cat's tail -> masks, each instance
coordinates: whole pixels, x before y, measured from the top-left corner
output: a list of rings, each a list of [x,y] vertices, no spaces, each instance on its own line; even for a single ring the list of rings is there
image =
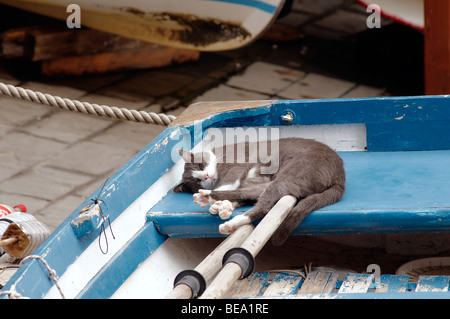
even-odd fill
[[[309,213],[325,206],[330,205],[340,200],[346,187],[341,183],[337,183],[321,193],[313,194],[299,201],[296,206],[294,206],[286,218],[272,236],[271,241],[274,245],[278,246],[283,244],[289,236],[290,234],[297,226]]]

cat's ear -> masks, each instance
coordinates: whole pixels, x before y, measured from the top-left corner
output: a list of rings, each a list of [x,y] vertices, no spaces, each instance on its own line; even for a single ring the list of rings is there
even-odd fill
[[[176,193],[186,192],[185,191],[185,187],[184,183],[181,183],[179,184],[173,188],[173,192]]]
[[[194,154],[191,152],[186,151],[181,149],[179,149],[178,152],[182,158],[183,158],[185,162],[189,163],[193,163],[194,161]]]

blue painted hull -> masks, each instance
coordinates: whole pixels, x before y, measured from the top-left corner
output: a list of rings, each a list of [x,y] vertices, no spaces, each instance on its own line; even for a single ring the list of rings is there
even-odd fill
[[[91,203],[90,199],[83,202],[34,253],[44,258],[62,281],[69,282],[72,273],[88,277],[69,296],[75,298],[111,298],[143,263],[149,264],[152,257],[171,238],[189,238],[220,237],[218,226],[222,221],[216,216],[210,215],[205,208],[194,205],[190,194],[173,194],[170,190],[181,179],[174,155],[178,148],[190,149],[203,139],[207,129],[231,127],[269,127],[294,129],[311,125],[364,123],[367,149],[353,152],[339,152],[345,163],[347,175],[347,191],[342,201],[311,213],[293,234],[401,233],[406,232],[448,232],[450,228],[450,199],[446,196],[450,183],[446,177],[450,172],[450,98],[446,96],[424,97],[275,101],[252,104],[241,103],[242,107],[224,108],[219,111],[212,109],[200,119],[194,122],[196,111],[208,109],[208,105],[193,105],[179,117],[176,123],[168,128],[108,180],[101,194],[99,189],[91,195],[107,202],[105,213],[109,216],[116,239],[109,238],[110,251],[104,256],[98,248],[102,227],[76,235],[73,225],[83,207]],[[3,290],[13,289],[24,296],[32,298],[57,298],[53,283],[38,260],[25,262]],[[89,263],[77,264],[82,260],[97,258],[102,261],[92,269]],[[284,123],[281,117],[288,112],[294,116],[292,122]],[[233,214],[249,209],[245,207]],[[108,229],[102,236],[109,236]]]

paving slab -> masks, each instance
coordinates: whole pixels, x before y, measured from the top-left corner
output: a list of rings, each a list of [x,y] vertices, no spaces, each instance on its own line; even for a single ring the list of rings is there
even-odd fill
[[[23,126],[29,123],[34,121],[39,120],[46,115],[51,113],[52,108],[45,106],[18,99],[2,96],[0,96],[0,111],[1,109],[0,124],[12,126]]]
[[[204,93],[193,100],[192,103],[198,102],[211,101],[231,101],[254,100],[260,100],[269,99],[270,97],[269,95],[245,90],[228,86],[223,84],[222,84]]]
[[[120,121],[109,127],[108,129],[101,132],[92,137],[91,141],[119,148],[123,148],[138,152],[148,144],[166,128],[164,126],[130,122],[124,121]],[[142,110],[146,111],[158,113],[160,112],[160,105],[156,104]],[[166,112],[167,114],[176,116],[186,109],[184,107],[180,107],[172,111]]]
[[[16,176],[0,184],[0,191],[6,193],[21,194],[38,198],[49,201],[54,200],[69,193],[78,185],[88,182],[92,178],[83,174],[64,171],[48,167],[35,167]]]
[[[240,88],[258,92],[264,94],[273,95],[287,87],[304,76],[305,73],[296,69],[288,68],[279,65],[263,62],[255,62],[246,68],[245,71],[241,74],[233,76],[227,81],[227,85]]]
[[[37,136],[55,140],[67,143],[73,143],[79,141],[104,129],[112,125],[112,122],[101,118],[86,114],[71,112],[62,110],[53,113],[47,117],[39,121],[37,121],[23,128],[23,130],[35,136]]]
[[[385,88],[380,88],[372,87],[365,85],[358,85],[342,96],[340,97],[345,98],[357,98],[372,97],[383,96],[385,92]]]
[[[335,78],[314,73],[309,73],[302,79],[300,81],[296,82],[284,90],[278,93],[279,96],[290,99],[303,99],[338,98],[346,93],[356,86],[356,83],[351,82]]]
[[[90,141],[83,141],[73,145],[59,153],[47,162],[49,166],[57,167],[64,170],[80,172],[82,173],[96,175],[101,175],[123,166],[136,152],[124,148],[120,148],[103,144]]]
[[[2,151],[0,154],[0,166],[6,167],[12,169],[25,169],[54,156],[58,153],[64,150],[67,146],[67,144],[52,140],[33,136],[29,134],[18,132],[14,132],[4,136],[0,141],[0,148]]]
[[[160,71],[149,71],[129,78],[122,81],[116,85],[119,89],[123,89],[140,94],[156,97],[160,97],[169,94],[174,93],[186,85],[194,81],[195,77],[189,75]]]

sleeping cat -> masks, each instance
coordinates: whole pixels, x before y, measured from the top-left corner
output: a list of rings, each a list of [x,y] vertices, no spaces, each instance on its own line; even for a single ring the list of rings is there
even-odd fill
[[[194,203],[199,204],[203,207],[210,205],[209,213],[218,214],[223,219],[229,218],[233,210],[244,205],[254,205],[250,210],[220,225],[219,230],[222,234],[231,234],[237,227],[251,222],[266,215],[279,199],[285,195],[293,195],[299,200],[283,222],[270,239],[274,245],[281,245],[293,230],[310,212],[339,201],[343,195],[345,188],[345,173],[342,160],[335,151],[323,144],[313,140],[298,138],[288,138],[276,141],[278,150],[277,162],[278,170],[272,174],[265,174],[261,173],[266,165],[271,165],[249,160],[251,155],[258,151],[259,143],[245,143],[245,161],[231,161],[226,155],[225,147],[233,147],[237,150],[238,144],[226,146],[210,151],[205,151],[200,154],[179,150],[185,162],[185,166],[181,183],[174,188],[174,192],[185,192],[194,193]],[[269,149],[271,144],[269,140],[268,145]]]

